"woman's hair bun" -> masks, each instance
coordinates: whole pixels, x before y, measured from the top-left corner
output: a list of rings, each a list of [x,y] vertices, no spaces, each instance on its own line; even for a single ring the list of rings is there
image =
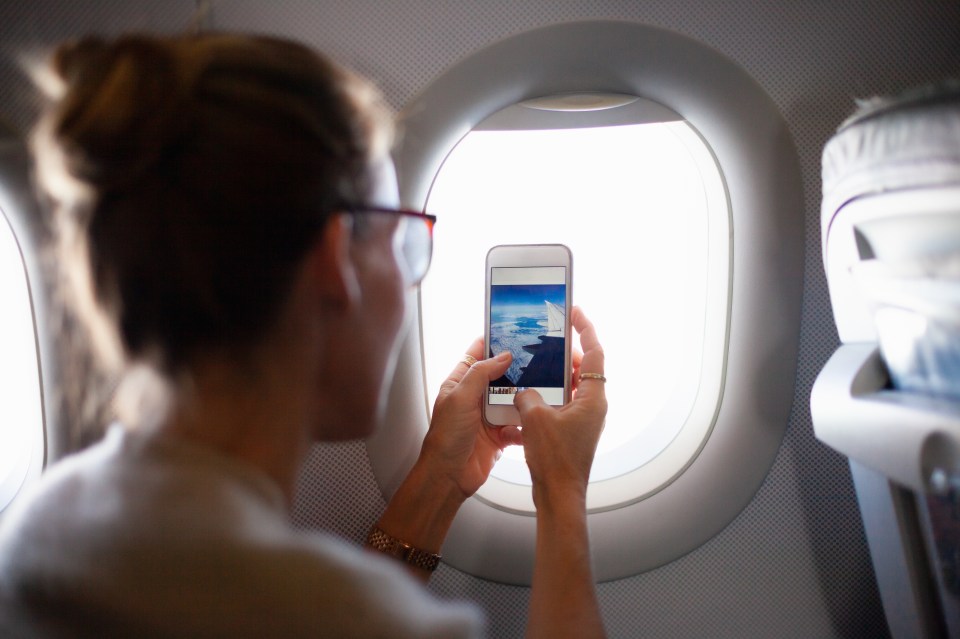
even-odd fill
[[[53,204],[52,227],[63,272],[64,299],[85,320],[104,359],[144,358],[166,372],[179,370],[205,351],[240,352],[264,335],[293,284],[296,269],[315,242],[328,215],[369,201],[374,180],[370,164],[386,155],[393,130],[390,115],[374,87],[301,44],[264,36],[213,33],[184,36],[128,35],[114,40],[84,39],[60,47],[50,63],[52,99],[33,132],[38,182]]]
[[[66,168],[75,178],[101,189],[114,187],[129,182],[154,163],[181,134],[184,125],[180,105],[184,84],[178,76],[176,50],[167,43],[154,38],[127,36],[109,43],[93,36],[62,45],[54,55],[52,67],[64,84],[64,92],[55,116],[51,133],[65,153]]]

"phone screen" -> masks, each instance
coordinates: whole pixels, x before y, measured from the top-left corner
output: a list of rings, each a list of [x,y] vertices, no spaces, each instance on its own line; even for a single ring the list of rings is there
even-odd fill
[[[548,404],[560,406],[564,403],[566,333],[567,266],[546,266],[542,267],[491,267],[490,277],[489,356],[494,356],[506,350],[512,352],[513,360],[510,367],[504,375],[490,383],[488,390],[488,403],[492,405],[512,405],[515,393],[526,388],[535,388]]]

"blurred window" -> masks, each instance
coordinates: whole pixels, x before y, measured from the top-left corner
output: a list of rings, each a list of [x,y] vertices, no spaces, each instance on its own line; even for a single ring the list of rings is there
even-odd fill
[[[30,292],[23,257],[16,239],[6,219],[0,210],[0,306],[3,310],[0,314],[0,511],[6,508],[31,477],[38,473],[43,461],[43,418],[37,341]]]

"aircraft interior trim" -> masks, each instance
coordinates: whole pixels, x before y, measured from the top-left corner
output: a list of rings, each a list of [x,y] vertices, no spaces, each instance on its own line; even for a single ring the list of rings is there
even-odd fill
[[[721,259],[710,263],[714,296],[704,330],[715,332],[703,348],[718,354],[700,367],[704,370],[699,385],[706,400],[698,413],[695,407],[684,429],[657,460],[618,477],[593,483],[588,497],[593,558],[600,580],[617,579],[655,567],[689,551],[727,525],[757,489],[776,453],[782,432],[771,425],[786,425],[787,413],[757,412],[749,397],[767,397],[772,405],[786,406],[793,393],[790,381],[799,331],[801,249],[799,239],[802,198],[796,154],[784,123],[764,93],[741,70],[692,41],[661,30],[613,21],[551,26],[506,39],[461,61],[422,92],[401,116],[405,133],[397,155],[401,196],[411,208],[421,209],[447,149],[452,148],[464,131],[506,106],[540,96],[606,92],[639,96],[680,114],[705,141],[719,165],[722,183],[719,210],[709,210],[710,229],[720,237],[708,246]],[[520,485],[493,477],[461,511],[445,546],[449,562],[471,573],[505,583],[528,584],[535,534],[531,491]],[[395,432],[389,432],[390,444],[381,448],[376,436],[367,444],[375,474],[385,464],[384,477],[396,477]],[[594,55],[600,38],[623,53],[614,60]],[[416,443],[426,430],[426,414],[409,436]],[[738,450],[750,464],[729,465],[730,450]],[[655,52],[665,52],[662,66],[653,61]],[[638,531],[625,542],[621,531],[627,529]],[[489,539],[485,530],[491,526],[501,532]],[[398,384],[407,384],[410,376],[395,377]],[[743,374],[727,376],[728,367]]]

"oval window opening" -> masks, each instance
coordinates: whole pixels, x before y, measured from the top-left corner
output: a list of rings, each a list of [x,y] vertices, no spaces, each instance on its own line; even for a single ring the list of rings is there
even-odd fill
[[[593,469],[588,506],[596,511],[639,500],[667,484],[691,462],[709,434],[717,410],[723,378],[729,287],[730,229],[726,190],[712,153],[697,132],[677,114],[653,102],[635,96],[586,95],[542,97],[493,114],[464,137],[448,155],[432,185],[426,208],[439,215],[433,268],[421,287],[421,305],[427,390],[432,398],[466,344],[482,332],[483,266],[486,250],[497,244],[564,243],[574,255],[573,297],[595,323],[605,349],[609,413]],[[521,448],[508,449],[478,496],[506,510],[533,512],[529,476]]]
[[[37,345],[31,300],[23,258],[12,229],[0,210],[0,296],[5,310],[0,315],[0,390],[0,512],[9,505],[30,477],[39,474],[43,453],[43,420]]]

